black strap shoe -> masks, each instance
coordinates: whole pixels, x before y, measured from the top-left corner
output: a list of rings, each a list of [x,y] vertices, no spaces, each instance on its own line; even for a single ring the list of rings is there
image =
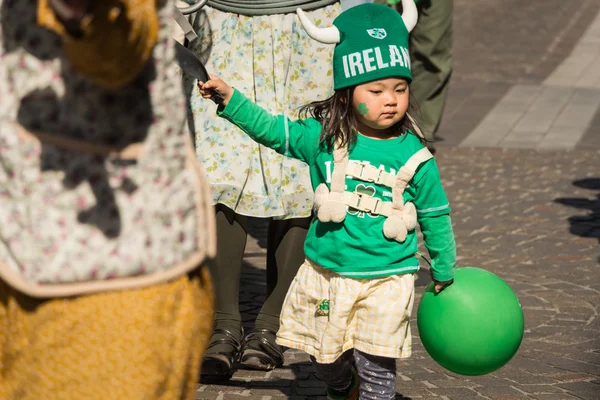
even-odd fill
[[[269,371],[282,365],[284,360],[282,347],[275,343],[276,333],[267,329],[255,329],[245,337],[240,362],[245,368],[257,370]]]
[[[211,340],[204,355],[201,370],[202,381],[219,380],[228,379],[232,377],[234,370],[234,364],[239,361],[242,348],[243,336],[243,327],[236,333],[232,329],[222,328],[216,328],[213,332]],[[222,349],[216,350],[217,345]],[[223,346],[226,350],[222,350]]]

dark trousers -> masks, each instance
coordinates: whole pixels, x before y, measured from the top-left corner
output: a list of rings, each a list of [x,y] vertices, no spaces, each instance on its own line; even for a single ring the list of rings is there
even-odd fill
[[[418,23],[410,33],[409,44],[409,49],[411,60],[411,72],[413,79],[410,87],[411,99],[417,107],[419,111],[415,116],[420,127],[427,140],[433,141],[442,117],[452,71],[452,38],[453,0],[420,0],[416,3],[418,11]],[[401,3],[397,3],[393,7],[402,13]],[[387,4],[387,0],[374,0],[375,3]],[[428,147],[433,148],[432,142]]]
[[[413,81],[409,89],[420,111],[417,115],[417,121],[425,136],[429,140],[433,140],[440,123],[442,117],[452,71],[452,32],[453,0],[420,0],[417,4],[419,19],[410,36],[409,48],[411,59],[411,69]]]
[[[303,249],[304,242],[311,217],[283,220],[270,220],[267,235],[267,266],[266,299],[256,319],[256,328],[267,329],[276,332],[279,327],[279,318],[284,299],[288,289],[299,268],[305,260]],[[215,291],[215,321],[217,326],[226,327],[234,327],[241,325],[241,318],[239,306],[239,294],[241,270],[248,230],[248,217],[237,214],[232,210],[222,205],[216,205],[217,231],[217,256],[210,268],[214,283]]]

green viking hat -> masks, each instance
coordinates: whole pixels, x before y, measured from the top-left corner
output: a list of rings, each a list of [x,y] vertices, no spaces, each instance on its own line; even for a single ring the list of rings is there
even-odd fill
[[[298,16],[308,35],[315,40],[328,44],[336,44],[333,57],[334,90],[360,84],[379,79],[394,77],[400,77],[412,81],[408,48],[409,33],[416,24],[418,16],[414,0],[402,0],[403,12],[401,16],[397,11],[384,5],[368,3],[353,7],[341,13],[333,22],[334,27],[318,28],[310,21],[301,9],[297,9]]]

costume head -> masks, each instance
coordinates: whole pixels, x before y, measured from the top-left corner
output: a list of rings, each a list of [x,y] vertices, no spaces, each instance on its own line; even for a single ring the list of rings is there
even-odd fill
[[[159,27],[156,0],[100,0],[91,1],[91,8],[78,24],[79,38],[69,34],[63,23],[56,15],[46,0],[38,0],[38,24],[58,33],[62,37],[65,56],[80,73],[96,84],[109,88],[119,88],[129,83],[139,75],[150,57],[158,36]]]
[[[395,10],[384,5],[368,3],[353,7],[341,13],[333,22],[334,26],[325,28],[317,28],[299,8],[297,12],[301,22],[310,37],[323,43],[336,44],[333,57],[334,86],[335,90],[380,79],[392,77],[401,77],[410,82],[412,78],[408,48],[409,33],[414,27],[417,21],[417,10],[413,0],[402,0],[403,14],[401,15]]]

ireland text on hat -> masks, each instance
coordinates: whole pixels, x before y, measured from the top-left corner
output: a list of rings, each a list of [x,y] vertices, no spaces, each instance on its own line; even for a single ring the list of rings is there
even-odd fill
[[[382,69],[394,66],[398,64],[403,67],[410,69],[410,61],[408,49],[401,46],[389,45],[387,51],[388,57],[386,57],[387,62],[384,61],[382,50],[380,47],[371,48],[358,52],[351,53],[343,56],[343,61],[344,73],[346,78],[370,72],[378,69]]]

